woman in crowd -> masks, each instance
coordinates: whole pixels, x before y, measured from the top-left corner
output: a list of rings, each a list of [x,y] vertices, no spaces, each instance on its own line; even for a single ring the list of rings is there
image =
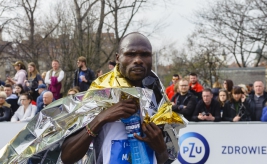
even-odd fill
[[[227,81],[226,79],[223,83],[223,88],[227,90],[228,91],[228,95],[229,99],[230,99],[232,95],[231,91],[232,93],[233,85],[234,85],[232,80],[227,79]]]
[[[96,71],[97,75],[96,73],[96,78],[97,78],[103,74],[103,71],[99,69],[99,70]]]
[[[7,95],[6,94],[4,91],[0,91],[0,122],[5,121],[9,121],[11,116],[11,105],[6,102]]]
[[[76,93],[80,93],[79,92],[76,88],[72,88],[68,90],[68,96],[71,95],[75,95]]]
[[[244,84],[238,84],[239,88],[240,86],[242,91],[246,97],[247,98],[249,96],[248,91],[248,89],[246,85]]]
[[[15,87],[15,93],[18,97],[18,105],[21,105],[20,99],[20,95],[24,93],[25,92],[22,85],[20,84],[16,84]]]
[[[214,83],[211,90],[212,90],[214,100],[215,98],[216,100],[219,94],[219,91],[222,87],[220,83],[218,81],[214,82]]]
[[[227,90],[223,89],[220,89],[218,95],[217,100],[218,100],[220,104],[221,118],[223,116],[223,112],[224,112],[226,106],[225,105],[228,100],[229,100],[228,95],[228,94]]]
[[[34,101],[36,101],[37,97],[39,96],[38,92],[39,91],[35,89],[41,84],[43,84],[43,80],[40,75],[36,67],[35,63],[31,62],[28,65],[28,80],[25,81],[28,91],[29,89],[32,93],[32,96]]]
[[[30,94],[29,93],[25,93],[20,96],[21,104],[22,104],[17,110],[14,114],[11,119],[11,122],[23,121],[27,122],[31,120],[34,117],[37,110],[37,108],[36,106],[31,104],[32,98]]]
[[[246,100],[246,98],[241,88],[242,87],[236,86],[232,88],[232,96],[230,99],[230,101],[225,104],[226,107],[223,113],[223,120],[226,121],[230,121],[234,122],[241,121],[251,121],[251,118],[249,110],[249,105]]]
[[[16,73],[14,77],[14,78],[7,77],[7,82],[8,80],[11,84],[12,82],[12,85],[17,84],[21,84],[24,88],[24,85],[25,87],[24,82],[26,79],[27,74],[25,65],[24,64],[22,61],[17,61],[16,63],[12,64],[17,72]]]

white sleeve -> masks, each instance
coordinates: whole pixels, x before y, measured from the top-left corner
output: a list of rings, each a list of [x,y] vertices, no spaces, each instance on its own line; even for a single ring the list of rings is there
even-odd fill
[[[18,115],[19,110],[20,112],[20,108],[23,106],[20,106],[14,114],[11,119],[11,122],[15,122],[19,120]]]
[[[31,115],[27,117],[20,121],[27,121],[28,122],[34,117],[37,110],[37,108],[34,104],[33,106],[32,104]]]
[[[46,74],[45,79],[45,83],[47,84],[51,84],[51,79],[49,79],[50,72],[49,70]]]
[[[57,79],[58,82],[61,82],[63,80],[64,76],[64,72],[65,71],[61,70]]]

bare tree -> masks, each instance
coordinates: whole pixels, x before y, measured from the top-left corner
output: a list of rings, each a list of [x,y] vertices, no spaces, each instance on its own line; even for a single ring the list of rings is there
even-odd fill
[[[262,10],[259,6],[265,6],[264,2],[260,0],[237,1],[235,0],[222,0],[211,5],[207,8],[202,9],[197,12],[197,21],[198,27],[202,32],[202,37],[210,41],[218,43],[221,47],[225,48],[227,54],[233,56],[235,60],[239,67],[247,67],[251,61],[251,60],[256,54],[257,42],[263,51],[266,44],[267,35],[264,29],[266,29],[266,18]],[[255,63],[255,67],[258,65],[259,61]]]

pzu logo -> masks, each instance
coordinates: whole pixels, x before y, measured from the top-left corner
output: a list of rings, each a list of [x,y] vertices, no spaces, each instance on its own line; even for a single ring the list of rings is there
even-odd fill
[[[209,156],[210,150],[209,145],[206,139],[201,135],[197,133],[193,132],[189,132],[182,135],[179,139],[180,151],[178,156],[178,160],[183,164],[204,164],[207,160]]]

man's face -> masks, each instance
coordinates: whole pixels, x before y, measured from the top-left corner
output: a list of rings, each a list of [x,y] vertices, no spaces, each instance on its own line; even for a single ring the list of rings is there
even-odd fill
[[[39,88],[38,91],[39,95],[40,94],[42,93],[44,89],[43,88]]]
[[[4,91],[6,94],[8,98],[12,93],[12,88],[8,87],[4,87]]]
[[[79,69],[80,68],[83,66],[84,62],[80,61],[77,61],[77,65]]]
[[[208,105],[210,104],[213,96],[210,92],[204,91],[202,93],[202,97],[205,104]]]
[[[257,81],[255,82],[254,83],[254,90],[256,95],[262,95],[264,91],[264,87],[262,82],[261,81]]]
[[[194,76],[190,75],[190,81],[193,85],[194,84],[197,82],[197,76]]]
[[[172,83],[175,84],[178,82],[179,78],[180,77],[177,77],[173,76],[172,79]]]
[[[187,93],[189,89],[189,85],[188,81],[180,81],[179,84],[179,91],[182,93]]]
[[[43,99],[43,103],[46,105],[50,104],[52,102],[53,98],[52,94],[47,92],[45,94],[44,92]]]
[[[53,60],[52,65],[53,70],[58,70],[59,66],[59,63],[55,61],[54,62]]]
[[[118,55],[117,53],[117,61],[119,64],[119,68],[122,75],[134,83],[138,83],[141,81],[150,73],[152,65],[152,49],[150,43],[142,36],[138,34],[130,34],[130,35],[123,39],[122,44],[121,42],[120,51]]]

